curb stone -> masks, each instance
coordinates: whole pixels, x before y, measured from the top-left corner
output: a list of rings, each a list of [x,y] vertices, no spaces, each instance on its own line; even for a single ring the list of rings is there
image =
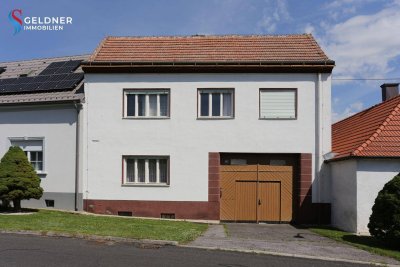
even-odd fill
[[[215,247],[204,247],[200,246],[182,245],[177,245],[181,247],[209,250],[227,251],[234,252],[250,253],[257,254],[262,254],[276,256],[288,257],[297,258],[310,259],[326,261],[337,262],[342,262],[360,264],[372,266],[382,266],[395,267],[399,267],[400,265],[383,263],[375,262],[369,262],[352,260],[336,258],[324,257],[312,256],[308,255],[294,254],[275,252],[260,250],[235,249]]]
[[[104,242],[117,243],[128,243],[138,247],[145,248],[157,248],[167,246],[178,246],[178,242],[176,241],[153,240],[147,239],[134,239],[118,237],[106,236],[91,235],[79,234],[72,234],[59,232],[49,231],[24,231],[26,230],[18,231],[0,230],[0,233],[7,234],[11,234],[30,235],[37,236],[54,237],[73,238],[84,239],[90,241]]]

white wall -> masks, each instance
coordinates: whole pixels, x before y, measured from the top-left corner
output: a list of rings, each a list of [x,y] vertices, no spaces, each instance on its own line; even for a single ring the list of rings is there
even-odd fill
[[[87,130],[86,137],[87,160],[84,186],[86,191],[85,198],[94,199],[204,201],[208,200],[208,152],[299,153],[315,153],[317,138],[324,138],[322,151],[330,151],[330,79],[330,75],[324,74],[321,82],[327,93],[323,96],[326,103],[323,116],[325,131],[321,131],[321,136],[316,136],[315,125],[316,74],[85,74]],[[170,155],[170,187],[121,187],[121,169],[122,155]],[[166,120],[138,120],[122,118],[123,88],[171,88],[171,118]],[[259,88],[298,88],[298,120],[259,120]],[[225,88],[235,88],[235,118],[226,120],[197,120],[197,88]]]
[[[357,178],[357,233],[367,233],[369,232],[368,228],[369,218],[372,213],[372,207],[380,190],[382,190],[384,185],[400,172],[400,159],[358,159]]]
[[[41,185],[45,192],[75,193],[75,133],[76,112],[72,105],[67,106],[54,106],[8,107],[2,107],[0,110],[0,155],[2,156],[8,149],[10,145],[9,137],[44,137],[44,161],[46,175],[41,175]]]
[[[331,167],[332,187],[331,219],[332,225],[340,229],[351,232],[355,232],[357,225],[357,181],[356,177],[357,169],[357,160],[343,160],[343,161],[330,162]]]

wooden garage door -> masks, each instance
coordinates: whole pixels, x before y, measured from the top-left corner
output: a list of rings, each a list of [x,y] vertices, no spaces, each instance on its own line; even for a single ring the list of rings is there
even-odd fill
[[[249,221],[290,222],[292,218],[292,186],[293,174],[291,166],[246,165],[242,166],[224,165],[221,168],[221,193],[220,212],[221,220],[232,221]]]

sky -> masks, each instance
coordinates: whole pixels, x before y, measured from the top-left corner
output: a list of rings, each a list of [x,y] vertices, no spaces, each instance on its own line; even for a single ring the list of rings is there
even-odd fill
[[[276,0],[140,0],[6,0],[2,0],[0,6],[0,62],[59,56],[90,54],[105,36],[144,36],[167,35],[220,34],[281,34],[312,33],[329,57],[337,62],[332,77],[332,120],[337,121],[380,102],[381,98],[380,84],[400,82],[400,0]],[[22,17],[57,16],[72,17],[73,23],[65,26],[63,31],[22,31],[14,35],[14,28],[8,17],[10,10],[22,9]]]

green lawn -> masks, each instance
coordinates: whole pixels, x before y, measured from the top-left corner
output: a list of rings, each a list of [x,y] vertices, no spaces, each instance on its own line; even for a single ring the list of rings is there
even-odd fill
[[[396,250],[392,248],[386,247],[385,243],[370,236],[360,236],[328,227],[315,227],[308,229],[314,232],[321,235],[335,240],[341,242],[343,242],[356,247],[379,255],[391,257],[397,259],[395,260],[400,260],[400,250]]]
[[[155,220],[148,219],[126,218],[86,215],[65,212],[44,210],[40,210],[30,215],[0,215],[0,230],[27,230],[44,232],[49,231],[64,233],[77,234],[122,237],[126,238],[143,239],[168,240],[184,243],[193,240],[206,230],[208,226],[203,224],[179,221]]]

